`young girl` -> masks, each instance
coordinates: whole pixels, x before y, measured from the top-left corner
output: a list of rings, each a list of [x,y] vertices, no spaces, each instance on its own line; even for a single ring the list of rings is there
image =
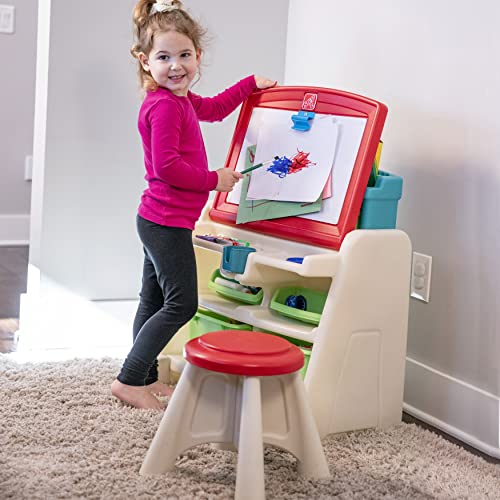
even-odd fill
[[[220,121],[228,115],[256,88],[262,89],[273,86],[276,82],[265,78],[249,76],[213,98],[203,98],[189,91],[190,85],[197,76],[201,59],[204,31],[183,8],[179,0],[139,0],[134,11],[134,19],[136,43],[130,52],[139,62],[139,76],[146,95],[139,113],[138,125],[143,144],[147,186],[142,196],[137,218],[137,229],[144,248],[144,263],[140,301],[133,326],[134,344],[111,388],[112,394],[124,402],[138,408],[162,409],[163,405],[154,395],[169,395],[172,389],[158,381],[157,357],[176,332],[193,317],[198,307],[196,265],[192,239],[192,231],[211,190],[230,192],[242,175],[230,169],[208,170],[206,153],[198,121]]]

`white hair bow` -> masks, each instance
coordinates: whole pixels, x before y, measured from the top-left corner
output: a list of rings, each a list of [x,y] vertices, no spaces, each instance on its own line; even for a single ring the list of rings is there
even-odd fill
[[[169,12],[178,9],[178,6],[174,5],[172,0],[158,0],[157,2],[153,4],[150,11],[150,15],[152,15],[158,12]]]

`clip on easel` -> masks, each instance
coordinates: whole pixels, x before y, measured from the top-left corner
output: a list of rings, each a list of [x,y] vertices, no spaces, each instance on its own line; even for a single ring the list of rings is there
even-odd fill
[[[315,114],[314,112],[308,112],[301,110],[296,114],[292,116],[292,120],[294,124],[292,127],[292,129],[300,131],[306,131],[310,130],[311,124],[308,122],[314,118]]]
[[[315,116],[314,110],[316,105],[317,99],[317,94],[311,93],[305,93],[302,104],[302,109],[296,114],[292,115],[292,120],[294,124],[291,128],[295,130],[302,131],[306,131],[310,130],[311,126],[310,122]]]

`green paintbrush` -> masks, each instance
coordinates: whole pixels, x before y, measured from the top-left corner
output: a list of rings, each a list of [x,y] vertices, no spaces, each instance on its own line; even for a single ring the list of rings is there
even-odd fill
[[[261,167],[266,163],[271,163],[269,162],[264,162],[257,164],[247,168],[240,172],[241,174],[245,174],[250,172],[256,169]]]
[[[240,172],[241,174],[245,174],[250,172],[267,164],[273,163],[277,158],[280,158],[277,156],[272,160],[266,161],[252,166],[245,169]]]

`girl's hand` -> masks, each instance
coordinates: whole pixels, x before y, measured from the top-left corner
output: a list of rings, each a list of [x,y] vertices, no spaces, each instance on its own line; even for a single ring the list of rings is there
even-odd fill
[[[228,168],[221,168],[216,171],[218,176],[218,182],[215,190],[222,192],[230,192],[234,187],[234,185],[244,176],[240,173],[232,170]]]
[[[260,89],[264,89],[272,87],[276,85],[278,81],[269,79],[268,78],[254,75],[255,80],[257,88]]]

